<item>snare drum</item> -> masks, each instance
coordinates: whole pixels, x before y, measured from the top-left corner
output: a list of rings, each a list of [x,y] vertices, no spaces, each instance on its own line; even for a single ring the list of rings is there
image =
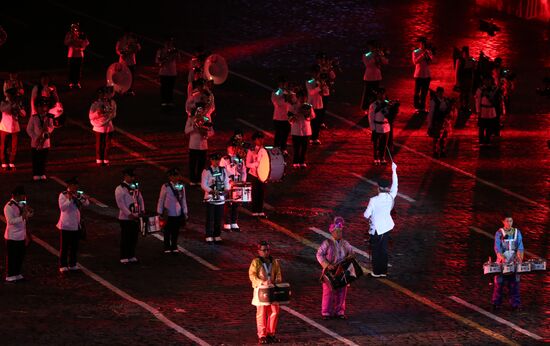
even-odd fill
[[[163,229],[162,228],[160,224],[160,217],[157,215],[153,215],[151,216],[141,217],[140,220],[140,229],[143,236],[153,233],[159,232]]]
[[[506,263],[502,265],[502,274],[513,274],[515,271],[515,264],[513,263]]]
[[[252,183],[248,182],[235,182],[232,187],[230,193],[231,200],[234,202],[243,203],[252,202]]]
[[[274,303],[281,304],[289,304],[291,292],[289,283],[280,283],[273,285],[265,285],[259,286],[257,290],[258,298],[260,305],[270,305]]]
[[[532,271],[546,270],[546,260],[544,259],[533,259],[528,261],[530,263],[530,267]]]
[[[500,264],[495,262],[486,262],[483,266],[483,267],[484,274],[499,274],[502,272],[502,268]]]
[[[284,157],[282,153],[278,147],[264,147],[268,155],[263,156],[260,161],[257,170],[258,178],[260,181],[265,183],[278,181],[282,180],[284,174],[284,170],[285,166]]]
[[[529,263],[528,261],[526,262],[518,263],[516,266],[516,273],[526,273],[531,271],[530,261]]]

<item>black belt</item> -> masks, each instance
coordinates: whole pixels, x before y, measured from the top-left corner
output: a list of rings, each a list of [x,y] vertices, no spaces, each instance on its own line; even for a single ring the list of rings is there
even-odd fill
[[[389,123],[387,121],[383,122],[385,121],[382,122],[378,121],[374,121],[375,124],[385,124]]]

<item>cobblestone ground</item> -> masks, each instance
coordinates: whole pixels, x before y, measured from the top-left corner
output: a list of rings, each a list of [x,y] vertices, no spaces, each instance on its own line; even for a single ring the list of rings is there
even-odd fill
[[[92,41],[85,65],[84,88],[78,92],[63,91],[61,97],[70,121],[54,135],[48,174],[65,179],[77,174],[85,191],[107,206],[92,205],[84,214],[90,235],[83,243],[78,262],[124,292],[144,302],[193,335],[214,346],[255,344],[255,309],[250,303],[252,292],[246,273],[258,240],[270,239],[276,256],[282,259],[284,279],[293,285],[291,309],[314,321],[308,322],[285,310],[281,314],[278,334],[285,344],[328,345],[343,343],[315,326],[316,322],[354,344],[442,345],[538,344],[550,339],[547,274],[523,275],[521,284],[523,311],[514,313],[505,306],[498,316],[543,338],[538,341],[450,299],[455,296],[488,311],[492,284],[481,272],[482,263],[492,254],[492,238],[503,212],[511,210],[531,256],[548,257],[549,203],[549,102],[533,92],[547,73],[547,27],[476,9],[463,2],[418,1],[414,6],[404,2],[310,2],[303,4],[286,1],[260,6],[250,0],[222,5],[208,2],[180,5],[177,11],[162,3],[157,7],[120,17],[125,10],[106,12],[100,7],[85,10],[52,3],[36,5],[36,11],[23,17],[23,5],[13,5],[13,11],[0,14],[1,24],[9,31],[9,42],[1,48],[0,70],[20,69],[25,80],[35,80],[41,70],[51,71],[61,86],[64,80],[64,49],[61,41],[70,20],[79,19]],[[340,117],[328,116],[322,145],[309,149],[307,170],[287,170],[284,182],[269,184],[266,198],[269,220],[257,220],[241,212],[241,234],[225,233],[223,246],[204,245],[204,208],[200,189],[187,187],[191,219],[180,239],[180,245],[220,269],[214,271],[186,255],[170,256],[162,254],[162,242],[150,235],[138,243],[139,266],[118,265],[119,232],[113,194],[123,166],[136,166],[147,209],[153,211],[166,167],[188,165],[183,96],[178,96],[174,112],[160,113],[152,57],[157,46],[154,41],[170,31],[178,35],[178,45],[188,52],[201,43],[227,57],[231,70],[253,80],[234,74],[216,90],[216,134],[211,140],[211,148],[222,151],[235,126],[253,132],[246,123],[271,131],[269,92],[257,83],[271,85],[280,73],[301,81],[316,51],[322,49],[340,58],[343,69],[329,110]],[[83,273],[58,276],[56,257],[35,242],[29,246],[24,270],[27,281],[16,285],[0,284],[0,341],[6,345],[68,344],[194,344],[189,338],[162,323],[149,312],[109,290]],[[401,112],[397,120],[395,160],[399,166],[399,191],[407,198],[397,197],[389,279],[362,278],[349,289],[346,321],[321,321],[319,271],[314,249],[326,238],[311,228],[326,230],[334,214],[346,217],[345,237],[360,250],[368,251],[363,241],[367,224],[361,215],[375,189],[367,180],[389,175],[389,167],[372,167],[370,135],[361,129],[368,125],[359,110],[362,70],[360,55],[365,40],[379,38],[392,50],[391,63],[383,72],[389,95],[402,101]],[[410,51],[419,32],[433,37],[437,50],[432,86],[442,85],[452,91],[451,47],[469,45],[476,56],[480,49],[493,57],[499,55],[518,73],[518,85],[512,101],[513,109],[495,146],[482,151],[477,144],[475,119],[465,119],[449,141],[449,156],[443,161],[433,159],[424,119],[413,114]],[[87,124],[87,109],[96,89],[102,84],[106,67],[115,60],[114,45],[122,26],[146,36],[135,86],[137,97],[117,99],[119,112],[115,125],[159,148],[151,150],[123,135],[117,134],[110,167],[98,169],[94,164],[94,141]],[[58,249],[56,197],[63,187],[53,179],[41,184],[31,183],[29,140],[21,135],[17,171],[1,174],[0,195],[6,201],[13,186],[23,182],[36,213],[29,226],[37,237]],[[493,39],[477,31],[477,19],[493,16],[502,29]],[[177,89],[186,90],[182,77]],[[357,256],[368,268],[368,259]]]

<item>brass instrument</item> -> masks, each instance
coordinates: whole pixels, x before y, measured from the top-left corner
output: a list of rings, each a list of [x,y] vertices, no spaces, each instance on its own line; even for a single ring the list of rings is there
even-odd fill
[[[27,205],[26,200],[23,200],[19,202],[19,205],[22,205],[23,211],[21,215],[23,219],[27,220],[29,218],[33,216],[34,216],[34,209]]]
[[[42,131],[37,140],[37,142],[36,149],[40,150],[43,149],[43,146],[46,140],[50,138],[50,134],[48,130],[48,122],[51,118],[53,122],[53,116],[49,114],[45,117],[43,126]]]
[[[106,120],[103,122],[101,126],[105,126],[109,124],[115,117],[116,115],[114,112],[114,108],[111,103],[110,99],[106,101],[105,100],[99,101],[101,102],[100,113],[104,116],[106,116]]]
[[[221,56],[217,54],[212,54],[205,59],[204,66],[204,76],[206,80],[211,80],[217,85],[224,83],[228,76],[229,72],[227,63],[225,59]]]
[[[304,103],[299,106],[299,108],[296,113],[289,112],[289,122],[292,123],[299,119],[297,118],[301,116],[304,120],[309,121],[311,117],[311,109],[314,107],[310,104],[308,103]]]
[[[129,90],[132,83],[132,76],[131,72],[127,66],[123,63],[115,62],[109,66],[106,76],[106,81],[108,86],[112,86],[115,92],[122,94]]]

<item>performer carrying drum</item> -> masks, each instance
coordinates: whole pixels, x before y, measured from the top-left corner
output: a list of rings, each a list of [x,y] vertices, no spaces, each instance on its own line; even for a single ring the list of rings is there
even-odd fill
[[[177,168],[173,168],[167,171],[169,182],[162,185],[157,206],[157,213],[167,221],[164,227],[164,253],[178,253],[178,239],[180,228],[185,226],[186,221],[188,218],[188,209],[186,199],[186,191],[182,182],[183,178],[180,172]]]
[[[495,235],[494,248],[497,258],[497,262],[502,264],[522,262],[524,255],[524,248],[522,239],[522,235],[519,229],[512,227],[513,223],[512,217],[507,213],[503,221],[503,227],[498,230]],[[493,310],[499,309],[502,302],[502,295],[503,287],[507,286],[509,293],[511,306],[515,310],[520,309],[520,275],[514,272],[507,274],[495,275],[494,280],[494,286],[492,298]]]
[[[228,176],[232,190],[240,184],[251,184],[246,182],[246,178],[247,176],[245,163],[242,161],[246,158],[241,156],[244,154],[238,152],[239,146],[240,143],[235,143],[235,141],[231,140],[227,148],[227,156],[221,158],[220,166],[224,167]],[[237,232],[241,232],[237,223],[238,217],[238,208],[241,202],[232,200],[225,203],[225,208],[224,212],[225,216],[224,230]],[[230,199],[234,199],[232,195]],[[241,194],[241,201],[243,199]]]
[[[265,183],[259,179],[258,170],[259,164],[263,157],[269,155],[264,147],[264,134],[258,131],[252,135],[252,139],[254,142],[254,147],[248,151],[246,159],[246,166],[249,170],[249,174],[248,177],[250,182],[252,182],[252,212],[253,216],[262,217],[267,217],[263,211],[265,187]]]
[[[316,257],[323,268],[323,272],[328,271],[339,271],[338,264],[348,257],[353,256],[354,252],[349,242],[343,239],[342,234],[344,224],[344,220],[340,217],[336,217],[333,224],[330,225],[329,230],[333,239],[327,239],[322,243],[317,252]],[[323,287],[322,302],[322,317],[324,321],[332,318],[346,319],[345,310],[345,303],[348,285],[334,289],[329,282],[323,280],[322,287]]]
[[[210,155],[210,166],[202,171],[201,186],[204,192],[204,200],[207,204],[207,210],[205,230],[206,236],[206,242],[209,244],[222,241],[221,234],[221,224],[223,215],[225,200],[225,195],[230,188],[228,175],[226,171],[223,167],[220,167],[220,160],[221,158],[219,154],[214,153]]]
[[[257,325],[257,332],[260,344],[277,343],[281,341],[275,335],[280,308],[279,304],[276,302],[269,304],[261,303],[258,296],[259,287],[282,282],[282,274],[279,260],[272,257],[270,253],[270,247],[267,241],[260,241],[257,246],[258,253],[258,257],[253,259],[248,272],[250,280],[254,289],[252,304],[257,307],[256,321]]]

